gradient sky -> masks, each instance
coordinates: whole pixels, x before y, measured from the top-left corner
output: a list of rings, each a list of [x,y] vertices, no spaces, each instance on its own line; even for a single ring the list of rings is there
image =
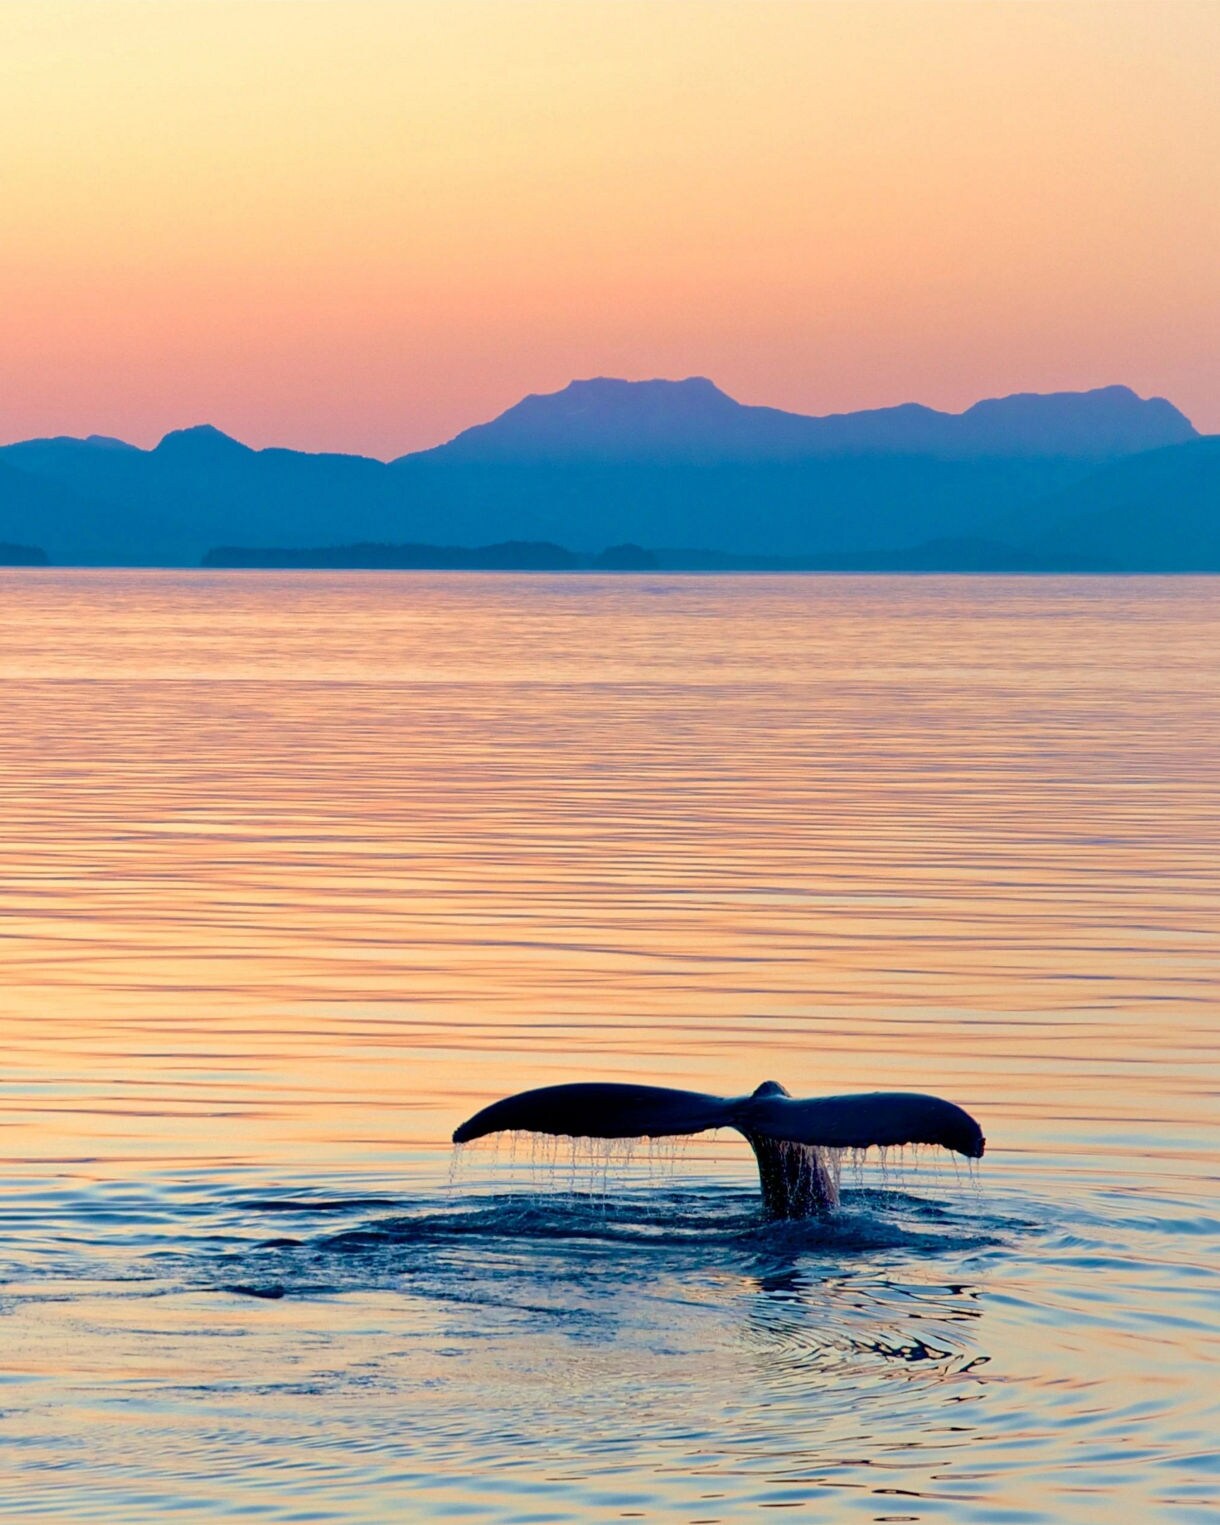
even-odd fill
[[[250,442],[392,454],[437,442],[534,391],[552,391],[578,375],[711,376],[739,399],[818,413],[916,400],[958,410],[983,395],[1123,383],[1172,398],[1204,429],[1220,430],[1220,6],[1209,0],[931,0],[779,3],[762,0],[432,0],[397,3],[11,1],[0,9],[0,438],[99,431],[150,444],[169,428],[208,420]]]

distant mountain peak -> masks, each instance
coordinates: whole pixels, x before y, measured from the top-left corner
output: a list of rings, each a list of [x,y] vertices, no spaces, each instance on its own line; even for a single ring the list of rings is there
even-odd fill
[[[633,380],[603,376],[573,380],[557,392],[530,394],[491,421],[464,431],[440,449],[452,457],[483,460],[578,459],[712,460],[726,457],[726,440],[746,445],[747,454],[755,453],[741,426],[755,413],[768,413],[780,418],[797,416],[745,408],[706,377]]]
[[[530,416],[568,418],[599,416],[609,421],[672,420],[737,411],[742,407],[708,378],[694,376],[676,380],[658,378],[636,381],[610,377],[599,377],[573,380],[557,392],[546,394],[530,394],[495,421]]]
[[[164,436],[155,448],[157,452],[173,451],[178,452],[185,450],[193,453],[202,451],[213,452],[219,448],[248,452],[250,448],[212,425],[204,423],[171,431]]]
[[[741,404],[703,376],[679,380],[600,377],[576,380],[554,393],[529,395],[490,422],[467,430],[432,454],[467,462],[711,464],[731,462],[790,461],[853,455],[924,455],[949,460],[1038,456],[1098,462],[1196,437],[1190,421],[1164,399],[1143,399],[1125,385],[1083,392],[1046,394],[1025,393],[982,401],[956,415],[914,404],[819,417]]]
[[[35,438],[17,443],[17,448],[61,447],[69,449],[97,449],[138,452],[138,447],[118,438],[95,433],[82,438],[70,435],[61,435]]]
[[[708,377],[694,376],[679,379],[657,378],[633,381],[623,378],[600,376],[573,380],[557,392],[549,394],[530,394],[530,396],[557,399],[568,397],[592,397],[623,401],[641,397],[733,400]]]
[[[1020,453],[1066,454],[1099,460],[1185,442],[1198,436],[1191,421],[1164,398],[1143,398],[1126,385],[1110,385],[1081,392],[1023,393],[980,401],[958,416],[965,440],[979,448],[993,450],[1006,447]]]

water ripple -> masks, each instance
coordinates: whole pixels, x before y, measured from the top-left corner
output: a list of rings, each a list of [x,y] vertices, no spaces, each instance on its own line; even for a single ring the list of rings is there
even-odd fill
[[[731,1523],[781,1509],[828,1520],[1200,1524],[1215,1509],[1220,1230],[1214,1199],[1220,952],[1220,586],[1215,579],[583,578],[0,572],[0,1023],[6,1062],[0,1081],[0,1517],[132,1524],[173,1519],[524,1521],[633,1518]],[[735,1092],[774,1077],[799,1094],[883,1087],[939,1090],[981,1116],[990,1147],[975,1175],[935,1158],[874,1160],[847,1177],[843,1211],[821,1223],[763,1223],[748,1148],[728,1133],[633,1153],[550,1146],[465,1151],[451,1174],[447,1137],[458,1120],[504,1091],[593,1076]]]

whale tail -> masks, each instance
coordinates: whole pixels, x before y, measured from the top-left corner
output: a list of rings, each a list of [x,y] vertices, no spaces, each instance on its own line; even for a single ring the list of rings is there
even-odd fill
[[[982,1155],[986,1144],[977,1122],[961,1108],[936,1096],[901,1092],[883,1092],[801,1100],[791,1097],[778,1082],[767,1081],[749,1096],[729,1098],[658,1086],[591,1082],[544,1087],[512,1095],[481,1110],[456,1129],[452,1140],[460,1144],[500,1131],[527,1131],[578,1137],[618,1138],[686,1135],[729,1126],[743,1133],[757,1157],[764,1207],[774,1217],[803,1217],[836,1205],[838,1198],[837,1151],[917,1143],[937,1145],[975,1159]]]

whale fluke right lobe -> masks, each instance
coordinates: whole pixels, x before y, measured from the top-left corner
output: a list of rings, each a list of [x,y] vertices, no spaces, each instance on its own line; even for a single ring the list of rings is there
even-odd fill
[[[748,1102],[749,1131],[773,1139],[835,1148],[860,1149],[917,1144],[937,1145],[971,1158],[981,1158],[986,1144],[978,1123],[965,1110],[937,1096],[906,1092],[874,1092],[821,1098],[799,1099],[781,1095],[751,1097]]]

